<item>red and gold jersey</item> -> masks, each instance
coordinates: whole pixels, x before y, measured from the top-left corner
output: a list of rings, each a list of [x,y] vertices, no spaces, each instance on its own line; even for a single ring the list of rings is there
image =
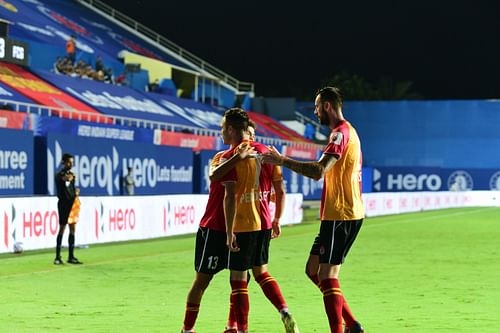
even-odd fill
[[[208,200],[205,212],[200,222],[200,227],[206,227],[211,229],[225,232],[226,229],[225,224],[225,216],[223,206],[223,202],[225,193],[225,189],[221,181],[211,181],[210,185],[209,194]],[[215,154],[210,163],[210,169],[217,167],[221,162],[221,158],[225,151],[222,151]]]
[[[261,230],[267,230],[272,228],[272,220],[271,213],[269,205],[271,198],[271,194],[273,186],[273,182],[277,181],[281,181],[283,177],[281,167],[270,164],[262,164],[259,179],[259,193],[261,225]],[[262,144],[254,142],[251,142],[251,146],[253,146],[258,155],[269,151],[268,147]]]
[[[362,157],[361,146],[357,133],[350,123],[344,120],[331,132],[328,144],[322,153],[335,155],[338,159],[334,166],[327,171],[324,176],[324,181],[320,212],[321,220],[338,220],[342,221],[351,220],[355,220],[364,218],[364,208],[361,196]]]
[[[247,158],[238,162],[235,167],[224,177],[223,182],[232,181],[236,181],[236,214],[234,228],[234,232],[244,232],[257,231],[263,229],[270,229],[272,224],[269,207],[269,202],[272,185],[272,180],[281,179],[281,170],[277,169],[272,165],[268,164],[262,164],[259,155],[269,149],[266,146],[252,141],[251,145],[257,153],[254,157]],[[236,147],[223,155],[222,160],[227,159],[234,155]]]

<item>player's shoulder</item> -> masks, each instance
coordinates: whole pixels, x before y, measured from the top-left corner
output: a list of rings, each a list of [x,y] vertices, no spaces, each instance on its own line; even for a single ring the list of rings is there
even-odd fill
[[[261,143],[253,141],[252,140],[251,145],[254,149],[256,152],[261,153],[268,152],[269,150],[269,148],[265,145]]]

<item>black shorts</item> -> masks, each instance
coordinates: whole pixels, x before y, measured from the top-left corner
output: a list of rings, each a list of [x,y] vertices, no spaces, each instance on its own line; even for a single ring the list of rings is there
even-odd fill
[[[228,249],[226,245],[226,232],[218,231],[207,228],[201,227],[198,230],[196,238],[195,259],[195,270],[198,272],[208,274],[215,274],[227,267]]]
[[[71,211],[72,204],[64,203],[63,203],[59,201],[58,204],[59,226],[60,225],[66,225],[68,221],[69,216]]]
[[[355,240],[362,225],[363,219],[358,220],[346,221],[321,221],[320,232],[316,237],[310,251],[310,255],[319,255],[319,262],[334,265],[338,265],[343,263],[351,247]]]
[[[253,266],[255,267],[264,265],[268,263],[269,257],[269,250],[272,231],[271,229],[267,230],[261,230],[258,237],[256,249],[256,254],[254,260]]]
[[[241,251],[235,252],[229,252],[228,263],[228,268],[232,270],[239,271],[245,271],[252,268],[256,260],[257,253],[260,253],[259,242],[261,235],[261,231],[255,231],[249,232],[236,233],[236,242]]]

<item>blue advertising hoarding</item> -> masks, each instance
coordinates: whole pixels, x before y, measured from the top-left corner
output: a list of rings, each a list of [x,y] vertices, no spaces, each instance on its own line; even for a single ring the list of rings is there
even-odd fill
[[[56,117],[40,116],[35,114],[31,114],[31,128],[36,136],[45,136],[50,133],[58,133],[84,137],[88,137],[129,141],[148,143],[153,143],[154,131],[151,129],[114,125],[109,125],[98,123],[72,120]]]
[[[45,139],[46,151],[45,171],[40,168],[40,177],[47,179],[45,192],[51,195],[55,195],[54,177],[60,167],[60,163],[63,153],[71,153],[74,157],[74,166],[73,170],[76,174],[76,186],[80,188],[82,195],[122,195],[122,183],[128,167],[132,167],[135,181],[135,194],[141,195],[170,194],[189,194],[193,192],[193,154],[192,149],[160,146],[115,140],[104,139],[86,138],[49,133]]]
[[[406,192],[419,191],[445,191],[490,190],[500,190],[500,168],[496,169],[469,169],[465,168],[461,169],[442,168],[408,167],[375,167],[373,170],[373,191],[378,192],[395,192],[402,191]]]
[[[33,192],[33,186],[34,178],[33,174],[34,162],[33,135],[31,131],[8,129],[0,129],[0,195],[6,196],[15,195],[31,195]]]

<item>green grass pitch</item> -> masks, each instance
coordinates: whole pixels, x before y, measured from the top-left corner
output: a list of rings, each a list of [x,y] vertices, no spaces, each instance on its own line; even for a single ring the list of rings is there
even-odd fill
[[[340,282],[350,307],[369,333],[432,332],[500,332],[500,208],[467,208],[442,210],[367,219],[341,271]],[[53,266],[53,250],[0,255],[0,332],[156,332],[179,333],[183,318],[186,295],[194,275],[193,265],[194,235],[189,236],[91,246],[87,249],[77,249],[76,256],[86,263],[80,266]],[[329,332],[320,292],[304,275],[304,266],[312,240],[318,230],[317,209],[305,211],[305,224],[284,228],[280,238],[272,241],[269,271],[278,281],[289,306],[303,333]],[[229,293],[228,271],[223,271],[214,278],[203,299],[196,328],[198,333],[216,333],[222,331],[227,317]],[[284,332],[278,313],[264,297],[258,285],[253,280],[250,284],[250,307],[249,328],[252,333]]]

